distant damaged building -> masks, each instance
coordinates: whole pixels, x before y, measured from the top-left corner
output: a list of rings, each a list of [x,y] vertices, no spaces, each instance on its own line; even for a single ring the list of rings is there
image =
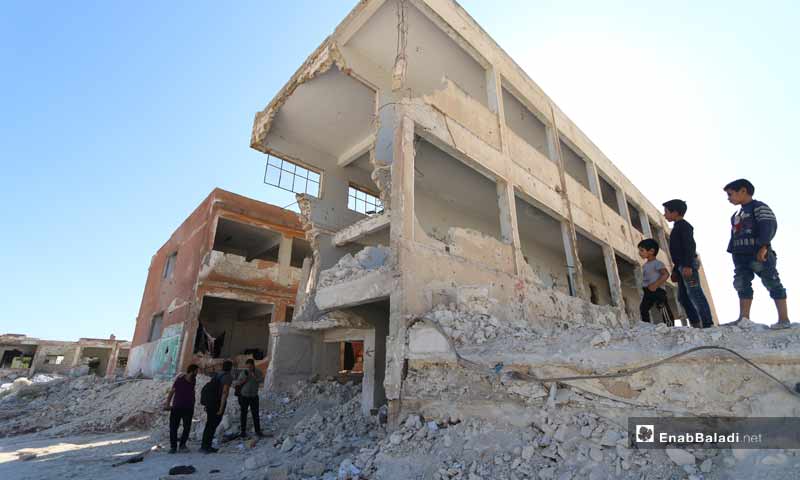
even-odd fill
[[[658,258],[670,266],[667,249],[668,227],[658,210],[457,3],[450,0],[367,0],[361,1],[255,118],[251,146],[267,155],[266,182],[297,192],[305,231],[313,250],[313,261],[300,280],[293,323],[272,331],[277,347],[273,358],[275,381],[280,383],[283,364],[288,374],[306,368],[323,376],[346,366],[341,347],[342,341],[363,349],[364,409],[374,408],[388,401],[391,412],[399,412],[400,399],[413,401],[415,392],[402,393],[404,380],[415,363],[446,358],[447,342],[417,321],[438,311],[471,312],[479,336],[481,317],[504,324],[523,323],[532,329],[589,325],[626,326],[637,320],[641,292],[636,243],[645,238],[655,238],[662,248]],[[672,311],[679,312],[673,284],[669,285]]]
[[[37,373],[82,375],[89,374],[105,377],[124,373],[131,345],[128,341],[116,339],[114,335],[107,339],[81,338],[76,342],[39,339],[18,334],[2,334],[0,338],[0,377],[15,376],[32,376]]]
[[[254,358],[260,368],[268,368],[270,351],[270,330],[291,320],[301,270],[307,257],[310,264],[311,251],[296,213],[219,189],[215,189],[180,226],[152,258],[138,317],[127,369],[129,375],[142,374],[149,377],[171,376],[191,363],[198,363],[202,368],[213,369],[227,358],[243,365],[246,358]]]

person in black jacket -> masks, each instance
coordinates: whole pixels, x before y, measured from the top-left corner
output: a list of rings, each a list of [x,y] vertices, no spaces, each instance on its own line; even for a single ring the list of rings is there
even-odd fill
[[[777,256],[771,245],[777,229],[777,219],[768,205],[753,198],[754,185],[746,179],[738,179],[726,185],[724,189],[731,204],[741,206],[740,210],[731,217],[731,236],[727,251],[732,254],[734,266],[734,287],[738,293],[740,306],[740,316],[732,325],[749,318],[753,296],[752,281],[757,274],[774,301],[778,312],[778,322],[771,328],[786,328],[790,326],[788,315],[786,291],[781,282],[776,266]]]
[[[669,242],[669,249],[673,264],[672,280],[678,283],[679,291],[678,298],[685,311],[692,326],[696,328],[708,328],[713,326],[711,310],[702,288],[699,276],[699,263],[697,257],[692,225],[683,218],[688,207],[684,200],[674,199],[663,203],[665,219],[674,223]]]

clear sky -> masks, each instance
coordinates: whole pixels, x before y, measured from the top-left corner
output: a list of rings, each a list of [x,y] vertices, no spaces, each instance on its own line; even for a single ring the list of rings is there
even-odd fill
[[[6,2],[0,17],[0,163],[2,228],[0,232],[0,331],[58,339],[109,336],[131,338],[151,256],[214,186],[283,206],[294,198],[262,184],[265,156],[248,148],[253,114],[263,108],[302,62],[334,28],[356,2],[343,1],[137,2]],[[729,180],[743,176],[756,183],[756,197],[772,205],[780,224],[775,245],[793,316],[797,320],[800,253],[789,248],[800,232],[800,221],[792,206],[798,179],[795,114],[800,111],[799,6],[791,2],[770,2],[757,8],[750,2],[501,1],[467,0],[460,2],[655,205],[674,197],[685,198],[722,322],[737,318],[737,299],[731,286],[732,264],[725,251],[732,208],[720,188]],[[753,318],[764,323],[775,321],[773,307],[762,287],[757,284]]]

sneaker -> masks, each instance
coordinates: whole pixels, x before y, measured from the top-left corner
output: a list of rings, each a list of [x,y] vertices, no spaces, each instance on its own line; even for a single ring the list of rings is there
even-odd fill
[[[777,330],[782,329],[786,329],[791,327],[791,322],[787,320],[782,320],[784,321],[779,321],[776,323],[770,326],[770,329]]]
[[[208,454],[217,453],[218,451],[218,449],[213,447],[208,447],[210,448],[201,448],[201,452]]]
[[[749,322],[749,318],[745,317],[740,317],[740,318],[732,322],[727,323],[722,325],[723,326],[737,326],[744,321],[745,322]]]
[[[192,451],[185,445],[180,445],[179,444],[178,451],[182,453],[187,453]]]
[[[168,453],[171,454],[175,454],[177,452],[176,448],[173,447],[169,449]]]

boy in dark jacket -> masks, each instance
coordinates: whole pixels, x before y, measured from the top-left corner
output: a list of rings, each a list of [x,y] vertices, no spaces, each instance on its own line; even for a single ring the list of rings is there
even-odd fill
[[[786,328],[791,325],[788,316],[786,291],[781,283],[776,266],[777,256],[771,245],[777,229],[776,217],[770,208],[764,203],[753,199],[754,185],[746,179],[738,179],[724,186],[729,202],[735,205],[740,205],[740,210],[731,217],[731,236],[727,251],[732,254],[734,265],[734,285],[740,300],[740,317],[734,324],[749,317],[753,296],[752,281],[755,275],[759,276],[763,284],[769,292],[776,305],[779,319],[771,328]]]
[[[686,201],[674,199],[662,204],[664,208],[664,215],[667,220],[674,223],[669,242],[669,249],[674,266],[672,274],[672,280],[678,283],[679,290],[678,295],[679,301],[683,307],[692,326],[696,328],[708,328],[713,326],[713,322],[710,307],[702,289],[699,276],[699,265],[696,252],[696,245],[693,235],[693,227],[683,218],[687,209]]]

